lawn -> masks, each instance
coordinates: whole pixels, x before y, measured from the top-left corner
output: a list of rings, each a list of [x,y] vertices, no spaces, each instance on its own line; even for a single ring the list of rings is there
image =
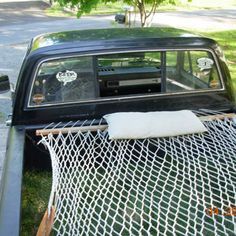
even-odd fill
[[[201,33],[203,35],[214,39],[219,43],[225,54],[228,64],[235,89],[236,89],[236,46],[236,40],[235,42],[236,34],[236,30],[231,30],[227,31],[209,32],[198,32]]]
[[[100,4],[89,13],[84,14],[87,15],[98,15],[115,14],[121,12],[121,13],[124,12],[124,9],[123,9],[126,4],[125,5],[122,1],[119,1],[112,3]],[[71,7],[67,6],[69,7],[63,7],[61,6],[57,3],[56,2],[53,6],[47,9],[46,8],[46,13],[51,16],[63,16],[67,17],[76,16],[76,11],[69,8]]]
[[[37,230],[42,218],[44,213],[47,208],[48,201],[51,188],[51,172],[43,172],[29,171],[25,171],[23,180],[22,195],[22,214],[21,231],[21,235],[23,236],[36,235]]]

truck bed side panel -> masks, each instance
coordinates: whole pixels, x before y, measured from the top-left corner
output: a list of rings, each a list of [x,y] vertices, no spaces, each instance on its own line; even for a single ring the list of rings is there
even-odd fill
[[[19,235],[20,225],[20,217],[21,195],[22,176],[23,158],[24,150],[25,134],[25,130],[19,130],[15,127],[12,127],[9,132],[8,142],[9,146],[7,148],[6,155],[2,177],[0,189],[1,198],[0,205],[0,235],[9,236],[14,236]]]

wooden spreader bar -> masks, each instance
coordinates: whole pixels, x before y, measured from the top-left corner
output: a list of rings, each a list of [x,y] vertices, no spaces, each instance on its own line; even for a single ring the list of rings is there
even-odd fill
[[[93,125],[89,126],[73,127],[49,129],[44,129],[36,130],[36,136],[46,136],[51,133],[51,134],[68,133],[68,132],[75,133],[81,131],[79,132],[84,132],[91,131],[91,132],[99,130],[103,131],[108,128],[108,125]],[[230,118],[228,119],[236,118],[236,114],[234,113],[229,113],[227,114],[222,114],[203,116],[199,117],[199,118],[202,122],[209,121],[218,120],[222,120],[225,118]]]
[[[49,134],[50,133],[52,134],[67,133],[70,131],[70,132],[75,133],[79,131],[84,132],[91,131],[91,132],[99,130],[103,131],[104,130],[109,126],[107,125],[91,125],[93,126],[89,126],[73,127],[62,128],[50,129],[46,129],[36,130],[36,136],[41,136],[39,135],[45,136]]]

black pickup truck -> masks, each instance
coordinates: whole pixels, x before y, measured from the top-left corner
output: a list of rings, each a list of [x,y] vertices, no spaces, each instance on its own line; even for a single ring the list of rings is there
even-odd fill
[[[25,216],[21,216],[23,175],[26,170],[50,170],[51,166],[49,154],[45,150],[41,151],[37,143],[39,139],[35,134],[36,129],[43,128],[53,122],[65,122],[89,119],[99,119],[105,114],[122,111],[172,111],[184,109],[196,110],[201,109],[208,109],[227,112],[233,111],[235,107],[230,75],[222,51],[214,40],[184,33],[176,33],[166,29],[151,29],[144,29],[114,29],[75,31],[55,33],[41,35],[33,39],[30,44],[23,62],[13,97],[13,111],[8,140],[6,156],[1,181],[0,222],[0,235],[5,236],[19,235],[21,228],[21,219]],[[9,80],[7,76],[0,76],[0,92],[9,90]]]

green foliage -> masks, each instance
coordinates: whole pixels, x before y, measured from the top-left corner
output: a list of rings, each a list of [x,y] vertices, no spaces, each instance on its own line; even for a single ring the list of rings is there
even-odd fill
[[[235,42],[236,34],[236,30],[227,30],[229,31],[210,32],[201,32],[206,36],[215,39],[220,45],[224,52],[227,60],[230,72],[235,90],[236,92],[236,61],[235,57],[236,53],[236,40]]]
[[[118,2],[121,2],[125,5],[129,5],[134,7],[135,9],[139,11],[140,15],[141,22],[141,26],[145,26],[148,19],[150,19],[155,12],[158,6],[159,6],[164,2],[170,4],[174,4],[178,3],[179,0],[141,0],[143,1],[137,0],[121,0]],[[57,2],[62,6],[67,6],[69,5],[78,9],[77,12],[77,16],[78,18],[82,16],[83,14],[87,14],[89,13],[99,5],[104,5],[108,3],[116,3],[117,1],[113,0],[55,0],[55,2]],[[187,0],[190,1],[192,0]]]
[[[77,17],[80,17],[83,13],[87,13],[91,12],[91,10],[97,6],[99,2],[99,0],[88,0],[90,1],[84,0],[80,0],[82,1],[76,0],[80,3],[76,5],[79,5],[79,8],[77,13]]]
[[[21,231],[21,235],[23,236],[36,235],[37,230],[42,218],[45,211],[46,211],[50,192],[51,188],[51,172],[46,172],[26,171],[23,178],[22,197],[22,214]]]

